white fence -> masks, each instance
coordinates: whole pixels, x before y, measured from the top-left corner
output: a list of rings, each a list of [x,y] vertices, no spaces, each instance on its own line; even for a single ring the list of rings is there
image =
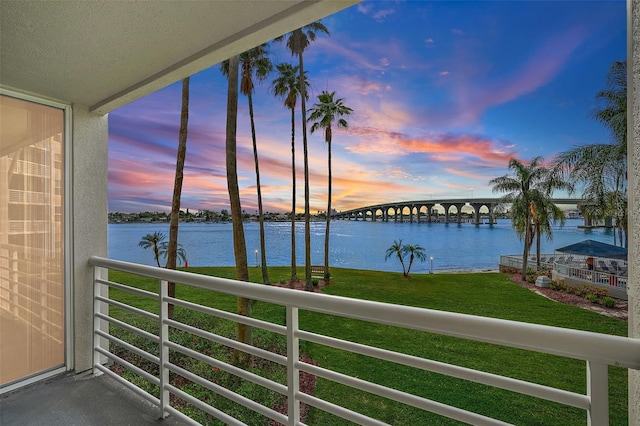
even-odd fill
[[[563,279],[567,284],[574,285],[579,285],[584,283],[607,289],[611,296],[621,299],[627,299],[627,276],[602,270],[596,264],[593,269],[588,269],[586,259],[581,257],[569,260],[559,261],[557,256],[546,254],[541,255],[541,267],[553,270],[553,279]],[[502,255],[500,258],[500,266],[522,269],[522,255]],[[528,267],[532,269],[536,267],[536,260],[530,258],[528,262]],[[626,264],[623,272],[626,274]]]
[[[299,359],[300,341],[312,342],[428,371],[434,372],[523,394],[586,410],[590,425],[607,425],[609,421],[608,365],[640,370],[640,340],[568,329],[346,298],[253,284],[95,257],[90,257],[90,264],[95,267],[94,370],[110,375],[157,405],[161,417],[171,414],[185,420],[190,419],[170,405],[169,393],[173,394],[228,424],[241,424],[239,421],[175,387],[169,383],[169,372],[178,374],[280,423],[291,425],[300,425],[300,402],[360,424],[385,424],[378,420],[302,392],[299,388],[299,375],[301,371],[466,423],[481,425],[503,425],[502,421],[434,401],[303,362]],[[550,354],[586,361],[587,394],[577,393],[352,342],[310,332],[299,328],[298,313],[300,309],[376,323]],[[288,352],[283,356],[251,346],[167,318],[168,304],[195,310],[212,316],[225,318],[286,336]],[[221,311],[167,296],[168,281],[198,288],[286,306],[286,326],[276,324]],[[172,327],[286,366],[288,373],[286,386],[230,365],[170,341],[168,331]],[[206,380],[171,363],[169,359],[169,351],[188,355],[206,363],[212,368],[219,368],[286,396],[289,411],[284,415]],[[102,365],[105,356],[132,370],[160,388],[160,397],[148,394]],[[160,356],[156,356],[122,341],[108,333],[105,322],[124,328],[160,344]],[[159,280],[159,294],[112,282],[106,279],[108,270],[118,270]],[[159,301],[159,314],[150,313],[108,298],[106,288],[116,288]],[[159,322],[159,334],[155,335],[110,317],[108,306],[114,306]],[[107,350],[108,341],[127,349],[160,366],[158,377],[147,373]]]

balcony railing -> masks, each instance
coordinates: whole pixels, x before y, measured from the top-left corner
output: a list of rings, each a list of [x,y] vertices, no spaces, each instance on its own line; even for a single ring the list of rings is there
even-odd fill
[[[300,391],[299,373],[304,372],[466,423],[482,425],[502,425],[502,421],[307,363],[300,360],[300,341],[311,342],[408,366],[523,394],[586,410],[590,425],[609,425],[608,365],[640,370],[640,340],[575,330],[368,301],[266,286],[95,257],[90,257],[90,263],[95,269],[94,371],[110,375],[157,405],[159,418],[170,414],[186,420],[186,416],[170,405],[169,393],[229,424],[243,423],[177,388],[168,382],[170,372],[197,383],[273,420],[288,425],[300,425],[300,404],[304,403],[360,424],[385,424],[378,420]],[[306,331],[299,327],[298,310],[303,310],[449,336],[586,361],[586,394],[578,393],[379,348]],[[167,317],[169,304],[241,323],[285,336],[287,340],[285,356],[241,343],[177,321]],[[286,326],[215,309],[168,296],[168,282],[281,305],[286,308]],[[169,327],[287,366],[287,384],[283,385],[208,356],[170,340]],[[170,351],[201,360],[212,368],[221,369],[287,397],[287,414],[282,414],[172,364],[169,358]],[[159,397],[149,394],[118,376],[102,364],[105,357],[126,367],[160,387]],[[123,327],[160,344],[160,356],[155,355],[133,346],[109,334],[105,323]],[[115,270],[158,279],[159,294],[109,281],[107,270]],[[110,299],[105,288],[115,288],[159,301],[159,315]],[[154,335],[109,316],[108,306],[114,306],[159,322],[159,333]],[[161,367],[157,376],[144,371],[105,349],[109,342],[128,349]]]

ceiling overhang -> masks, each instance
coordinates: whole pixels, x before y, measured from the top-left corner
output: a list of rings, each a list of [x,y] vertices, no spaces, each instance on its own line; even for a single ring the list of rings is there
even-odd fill
[[[49,1],[0,1],[0,83],[4,87],[70,104],[82,104],[97,114],[104,114],[262,43],[350,6],[359,0],[277,0],[118,2]]]

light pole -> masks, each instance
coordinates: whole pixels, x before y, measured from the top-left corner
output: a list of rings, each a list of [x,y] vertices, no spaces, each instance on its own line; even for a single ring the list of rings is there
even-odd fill
[[[257,267],[259,266],[258,259],[258,251],[259,250],[255,249],[256,268]]]
[[[433,256],[430,256],[430,272],[428,273],[433,274]]]

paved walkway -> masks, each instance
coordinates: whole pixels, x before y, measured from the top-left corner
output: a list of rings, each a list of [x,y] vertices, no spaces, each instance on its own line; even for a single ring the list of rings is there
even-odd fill
[[[0,397],[0,425],[5,426],[53,426],[57,425],[72,426],[125,426],[150,425],[177,426],[187,424],[182,421],[169,417],[163,420],[158,419],[158,408],[127,388],[119,384],[113,379],[106,376],[93,377],[89,374],[76,375],[71,373],[37,383],[4,395]]]

